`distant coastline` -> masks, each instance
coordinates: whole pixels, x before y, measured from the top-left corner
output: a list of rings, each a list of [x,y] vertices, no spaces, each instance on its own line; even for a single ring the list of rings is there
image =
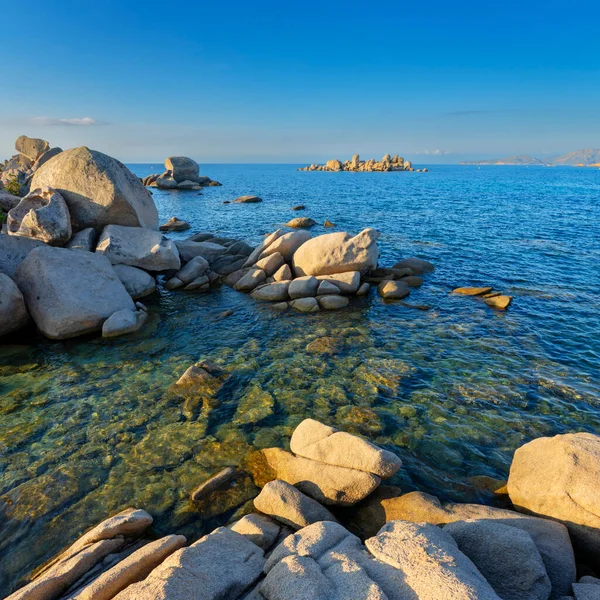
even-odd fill
[[[600,167],[600,149],[591,148],[572,152],[550,159],[542,160],[530,155],[509,156],[504,158],[475,161],[464,161],[459,164],[466,165],[484,165],[507,166],[545,166],[549,167],[560,166],[585,167]]]

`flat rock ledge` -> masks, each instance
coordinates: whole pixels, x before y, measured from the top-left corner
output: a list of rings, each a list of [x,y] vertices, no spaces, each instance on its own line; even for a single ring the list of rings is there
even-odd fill
[[[383,476],[393,476],[401,467],[399,457],[360,438],[335,429],[309,418],[294,430],[290,444],[296,455],[274,448],[259,453],[261,457],[245,464],[262,490],[253,500],[255,509],[189,544],[181,534],[152,539],[147,533],[153,518],[143,510],[129,508],[100,523],[32,575],[29,583],[9,596],[7,600],[239,600],[567,600],[594,600],[600,591],[596,492],[600,469],[600,436],[584,433],[536,439],[516,451],[507,488],[516,511],[475,504],[445,503],[423,492],[403,493],[397,486],[372,494]],[[195,490],[203,496],[226,488],[235,470],[229,466]],[[365,476],[375,483],[368,491]],[[577,580],[576,559],[581,573]]]

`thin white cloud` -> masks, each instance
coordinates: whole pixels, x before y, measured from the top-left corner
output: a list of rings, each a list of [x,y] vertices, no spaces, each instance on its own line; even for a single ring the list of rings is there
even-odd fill
[[[90,117],[76,118],[62,118],[40,117],[34,117],[30,119],[31,124],[42,126],[93,126],[106,124],[105,122],[99,121]]]

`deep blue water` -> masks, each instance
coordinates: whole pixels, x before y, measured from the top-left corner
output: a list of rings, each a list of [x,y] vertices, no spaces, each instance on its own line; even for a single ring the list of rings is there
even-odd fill
[[[405,465],[393,482],[405,489],[422,489],[453,500],[490,500],[472,484],[475,475],[505,478],[515,448],[532,438],[568,431],[598,431],[600,424],[600,234],[600,169],[432,166],[429,173],[340,173],[298,172],[291,165],[205,165],[200,171],[224,185],[195,192],[153,190],[162,222],[175,215],[192,223],[192,229],[173,238],[207,230],[253,242],[300,214],[354,233],[368,226],[380,229],[381,266],[390,266],[402,257],[417,256],[433,261],[437,268],[409,298],[411,304],[430,305],[427,311],[382,302],[375,293],[342,311],[312,315],[273,313],[268,307],[225,287],[204,295],[161,291],[147,299],[152,315],[146,327],[135,335],[108,341],[93,337],[62,342],[45,341],[33,334],[11,338],[0,346],[0,590],[13,588],[18,578],[105,515],[130,504],[148,509],[156,518],[156,532],[182,532],[193,538],[229,517],[231,510],[213,520],[196,513],[189,507],[188,494],[199,482],[223,466],[242,463],[255,448],[287,444],[294,425],[308,415],[361,434],[399,453]],[[188,407],[173,402],[164,392],[192,362],[210,358],[232,373],[214,407]],[[448,295],[451,289],[466,285],[490,285],[515,297],[507,312],[497,312],[476,299]],[[333,356],[310,354],[305,345],[322,335],[336,338],[341,350]],[[263,197],[261,204],[222,204],[244,193]],[[131,165],[139,177],[162,169],[161,165]],[[225,309],[235,310],[229,319],[216,318]],[[312,229],[314,236],[327,231],[320,224]],[[290,210],[295,204],[307,205],[302,213]]]

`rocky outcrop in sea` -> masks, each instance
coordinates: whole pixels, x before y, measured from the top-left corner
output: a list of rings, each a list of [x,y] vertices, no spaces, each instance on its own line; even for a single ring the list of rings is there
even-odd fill
[[[379,161],[373,159],[361,160],[358,154],[354,154],[351,160],[347,160],[343,162],[337,159],[328,160],[325,165],[312,164],[308,166],[299,168],[298,171],[324,171],[337,172],[341,171],[364,172],[416,171],[417,172],[427,172],[427,168],[418,169],[414,169],[411,162],[397,155],[393,156],[387,154]]]
[[[313,419],[304,419],[292,433],[288,450],[268,447],[249,457],[245,464],[228,467],[190,491],[190,509],[201,517],[210,509],[214,494],[234,494],[243,477],[251,478],[255,485],[250,501],[228,521],[194,542],[180,535],[152,535],[153,517],[142,509],[127,508],[97,525],[32,574],[29,581],[6,600],[307,600],[592,600],[598,597],[600,578],[598,523],[600,512],[595,496],[600,470],[600,436],[582,433],[535,439],[517,450],[504,491],[507,508],[440,501],[437,497],[418,491],[405,492],[384,482],[403,468],[397,455],[362,438],[333,428]]]

